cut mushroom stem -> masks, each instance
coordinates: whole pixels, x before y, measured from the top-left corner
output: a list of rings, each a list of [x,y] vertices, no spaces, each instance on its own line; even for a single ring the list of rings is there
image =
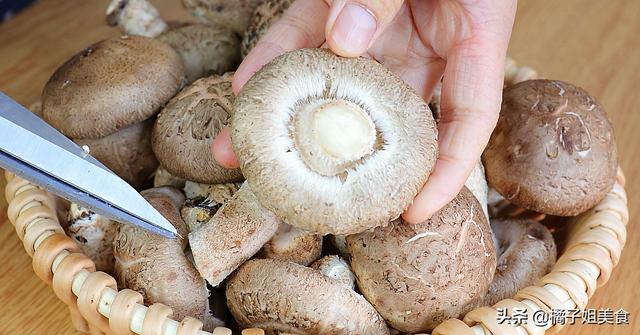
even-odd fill
[[[197,230],[201,225],[209,223],[214,215],[222,205],[229,201],[238,190],[241,184],[234,183],[209,185],[186,181],[184,188],[185,194],[187,198],[181,210],[181,214],[183,219],[187,225],[189,232]]]
[[[182,238],[168,239],[129,225],[120,225],[114,245],[114,253],[116,260],[115,273],[120,285],[142,293],[147,304],[162,303],[172,308],[177,319],[181,319],[188,316],[194,317],[204,321],[206,329],[210,330],[224,323],[211,315],[208,300],[209,293],[205,282],[185,253],[187,241]],[[148,190],[142,192],[145,199],[173,224],[180,236],[186,236],[186,227],[180,216],[178,210],[185,198],[180,191],[170,187],[162,187]]]
[[[311,264],[311,268],[318,270],[324,275],[335,280],[344,286],[354,289],[355,287],[355,276],[347,262],[339,256],[333,255],[325,256]]]
[[[158,10],[152,4],[146,0],[112,0],[107,9],[106,14],[107,24],[119,27],[128,34],[135,35],[139,35],[154,38],[169,29],[168,25],[161,17]]]
[[[68,214],[69,227],[67,229],[69,236],[74,239],[82,252],[93,260],[96,266],[96,270],[109,273],[113,273],[114,264],[113,247],[113,243],[119,223],[109,219],[77,204],[71,203]]]
[[[189,243],[191,247],[197,269],[211,285],[216,286],[243,263],[257,253],[262,247],[267,242],[273,237],[280,223],[278,218],[259,203],[248,184],[244,183],[234,196],[219,209],[212,218],[210,224],[204,224],[189,234]]]
[[[294,334],[314,334],[325,335],[358,334],[387,335],[389,331],[384,321],[371,304],[353,290],[313,269],[291,262],[267,259],[254,259],[243,264],[228,282],[226,287],[227,303],[234,317],[241,327],[258,327],[263,329],[269,334],[289,333]]]
[[[265,244],[260,256],[264,258],[276,259],[289,261],[307,266],[321,257],[322,249],[322,235],[291,226],[285,223],[281,223],[276,233],[270,241]]]

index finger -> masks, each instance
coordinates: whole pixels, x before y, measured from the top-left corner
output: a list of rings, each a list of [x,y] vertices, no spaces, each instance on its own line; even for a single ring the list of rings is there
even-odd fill
[[[325,41],[324,29],[329,7],[325,1],[317,0],[298,0],[293,2],[280,19],[274,23],[244,59],[235,73],[233,80],[233,90],[236,95],[253,74],[276,57],[286,52],[302,48],[318,47]]]

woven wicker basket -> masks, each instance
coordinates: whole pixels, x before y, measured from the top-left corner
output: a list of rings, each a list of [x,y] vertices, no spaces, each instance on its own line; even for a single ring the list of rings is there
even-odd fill
[[[171,320],[172,309],[159,303],[145,307],[140,293],[128,289],[118,290],[114,278],[103,272],[96,271],[93,261],[81,253],[73,240],[66,236],[57,218],[55,198],[35,185],[7,172],[5,176],[7,180],[5,195],[8,202],[8,216],[29,255],[33,258],[33,266],[35,274],[52,287],[57,297],[68,305],[72,322],[77,330],[91,334],[192,335],[218,335],[231,334],[231,330],[220,326],[211,333],[202,331],[203,322],[188,317],[181,321]],[[454,319],[447,320],[434,329],[432,335],[531,335],[554,334],[565,325],[550,323],[543,327],[536,327],[532,321],[522,325],[498,324],[497,308],[525,309],[530,318],[535,310],[549,312],[553,309],[583,309],[597,288],[605,284],[618,261],[626,239],[626,225],[628,221],[627,197],[624,188],[624,176],[620,173],[616,184],[606,197],[595,207],[568,222],[569,231],[564,251],[550,273],[540,279],[536,285],[522,289],[511,299],[505,299],[490,307],[481,307],[468,312],[462,320]],[[517,67],[513,61],[508,60],[505,79],[508,84],[535,77],[535,71],[525,67]],[[242,335],[265,334],[262,329],[243,329]]]

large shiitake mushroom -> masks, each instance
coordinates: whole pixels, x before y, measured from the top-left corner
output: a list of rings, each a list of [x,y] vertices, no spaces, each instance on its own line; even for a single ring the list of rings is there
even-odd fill
[[[441,322],[449,318],[458,318],[484,298],[493,277],[496,266],[496,254],[489,225],[477,199],[464,187],[456,198],[426,221],[415,225],[408,224],[399,219],[386,227],[379,227],[372,231],[348,236],[347,245],[351,259],[351,266],[356,276],[357,286],[367,299],[394,329],[410,333],[430,331]]]
[[[91,155],[102,163],[123,179],[135,187],[140,187],[150,176],[158,166],[158,162],[151,148],[151,134],[153,126],[155,122],[155,118],[151,118],[142,122],[129,126],[110,135],[97,139],[79,139],[73,140],[79,145],[88,147]]]
[[[148,38],[135,36],[124,36],[108,39],[97,43],[78,53],[56,70],[45,86],[42,95],[42,112],[45,120],[81,145],[89,147],[90,153],[121,177],[135,187],[141,187],[158,164],[152,152],[149,138],[153,120],[149,120],[179,89],[184,84],[184,71],[181,60],[172,48],[165,44]]]
[[[277,21],[293,2],[293,0],[264,0],[264,2],[256,8],[251,17],[250,23],[244,35],[241,45],[240,55],[243,58],[254,48],[258,41],[262,38],[273,23]]]
[[[113,243],[119,223],[109,219],[75,203],[71,203],[67,215],[68,226],[67,233],[76,243],[84,254],[90,257],[94,262],[97,270],[112,273],[114,268]]]
[[[177,320],[187,316],[194,317],[204,321],[206,330],[222,325],[221,321],[211,315],[208,300],[209,293],[204,280],[184,253],[188,242],[182,237],[187,235],[186,225],[180,217],[179,209],[184,201],[184,195],[179,191],[170,187],[161,187],[141,192],[146,200],[173,224],[180,236],[171,240],[148,232],[130,225],[120,225],[114,244],[115,267],[116,277],[120,285],[142,293],[146,302],[150,304],[159,302],[171,307]]]
[[[363,58],[341,58],[324,49],[301,49],[281,55],[265,66],[250,79],[236,99],[232,116],[231,133],[234,150],[238,157],[242,171],[259,201],[290,225],[324,234],[350,234],[386,224],[400,215],[409,205],[426,180],[435,162],[437,151],[437,132],[433,118],[425,102],[408,85],[374,60]]]
[[[258,6],[266,0],[235,0],[231,1],[225,0],[181,0],[184,6],[190,14],[211,23],[216,23],[230,28],[240,36],[246,31],[251,15],[257,6]]]
[[[294,334],[336,334],[389,334],[388,329],[384,321],[372,306],[361,296],[353,290],[313,269],[295,263],[269,259],[254,259],[243,264],[227,283],[226,291],[227,303],[234,317],[241,327],[256,327],[264,329],[267,334],[289,333]]]
[[[530,210],[552,215],[573,216],[581,213],[597,204],[614,185],[617,167],[615,142],[611,126],[602,107],[596,99],[580,88],[565,82],[554,80],[529,80],[504,89],[502,108],[498,122],[483,156],[489,184],[512,203]]]
[[[228,169],[221,166],[214,160],[211,150],[213,140],[223,127],[227,125],[231,116],[234,97],[231,85],[233,74],[228,73],[222,76],[213,76],[199,79],[174,97],[160,113],[153,131],[152,140],[152,147],[161,165],[172,174],[184,179],[206,184],[216,184],[243,181],[243,177],[240,169]]]
[[[123,36],[108,39],[94,44],[75,55],[56,70],[45,86],[42,95],[42,107],[45,120],[66,135],[75,139],[96,139],[110,135],[117,131],[147,119],[156,113],[177,92],[184,82],[184,68],[178,54],[168,45],[153,39],[139,36]]]
[[[237,268],[261,249],[264,244],[272,238],[281,222],[274,214],[270,212],[259,203],[248,184],[244,183],[231,199],[222,205],[208,223],[201,225],[189,234],[189,240],[196,267],[200,273],[212,286],[216,286]]]
[[[239,61],[239,54],[240,38],[227,27],[221,24],[207,24],[191,22],[165,22],[161,17],[157,9],[146,0],[112,0],[107,10],[107,22],[111,25],[118,26],[128,35],[138,35],[155,38],[168,44],[175,49],[183,61],[188,82],[192,82],[199,78],[213,74],[221,74],[233,70]]]
[[[528,286],[533,285],[541,278],[549,272],[556,261],[556,246],[552,235],[544,225],[532,220],[510,219],[493,219],[490,224],[498,242],[498,258],[496,272],[488,292],[483,301],[482,305],[493,305],[499,301],[514,296],[517,291]]]

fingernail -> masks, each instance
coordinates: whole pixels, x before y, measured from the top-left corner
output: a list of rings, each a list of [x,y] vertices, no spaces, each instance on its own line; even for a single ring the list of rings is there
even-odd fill
[[[338,16],[331,30],[331,38],[338,49],[346,56],[357,56],[367,51],[370,43],[377,28],[377,21],[371,12],[364,7],[357,4],[347,3]]]

